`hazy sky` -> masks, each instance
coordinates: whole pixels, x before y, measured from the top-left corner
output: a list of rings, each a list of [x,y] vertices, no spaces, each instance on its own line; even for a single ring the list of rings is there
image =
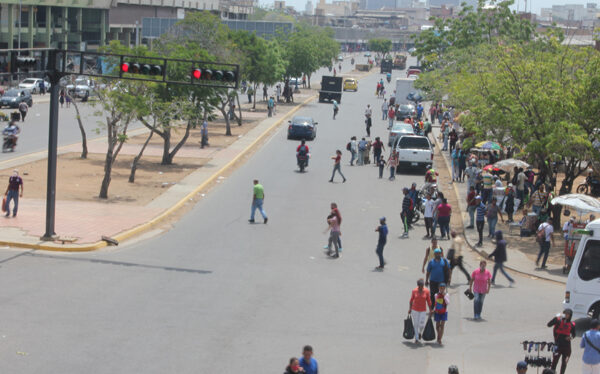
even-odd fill
[[[568,0],[528,0],[527,3],[527,8],[532,10],[535,13],[540,14],[540,8],[545,7],[543,8],[550,7],[553,5],[574,4],[585,4],[589,2],[592,3],[599,3],[596,1]],[[305,8],[306,0],[285,0],[287,5],[295,6],[296,10],[303,11]],[[524,0],[515,0],[515,10],[518,2],[519,10],[522,11],[525,5]],[[259,0],[260,3],[269,6],[273,6],[273,1],[267,0]],[[312,0],[313,6],[320,0]],[[325,0],[329,3],[333,0]]]

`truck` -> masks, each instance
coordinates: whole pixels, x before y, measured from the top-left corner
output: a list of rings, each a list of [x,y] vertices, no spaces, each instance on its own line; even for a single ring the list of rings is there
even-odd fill
[[[322,76],[321,85],[321,89],[319,92],[319,102],[330,101],[335,100],[339,103],[341,102],[342,92],[342,77],[326,76]]]
[[[581,236],[567,279],[563,308],[570,308],[573,312],[573,320],[583,318],[587,318],[591,317],[596,319],[600,317],[600,219],[596,219],[586,225],[584,230],[575,230],[577,234]]]
[[[381,74],[390,73],[392,72],[393,64],[392,60],[388,58],[384,59],[382,59],[380,65],[380,72]]]
[[[407,97],[410,93],[415,91],[414,86],[414,80],[405,78],[397,78],[396,81],[395,90],[396,94],[395,101],[396,104],[401,104],[407,101]]]
[[[393,69],[400,70],[404,70],[406,67],[407,56],[402,54],[397,54],[394,59],[393,64]]]
[[[404,135],[397,139],[394,145],[394,149],[398,154],[398,158],[399,162],[396,170],[398,174],[403,168],[409,168],[413,170],[419,168],[425,170],[431,165],[433,164],[433,148],[428,138],[424,136],[414,135]]]

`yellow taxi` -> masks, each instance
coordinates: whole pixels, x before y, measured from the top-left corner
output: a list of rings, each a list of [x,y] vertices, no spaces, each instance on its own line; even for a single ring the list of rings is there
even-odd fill
[[[344,81],[343,85],[343,89],[344,91],[348,90],[357,91],[358,87],[358,84],[356,79],[352,78],[346,78]]]

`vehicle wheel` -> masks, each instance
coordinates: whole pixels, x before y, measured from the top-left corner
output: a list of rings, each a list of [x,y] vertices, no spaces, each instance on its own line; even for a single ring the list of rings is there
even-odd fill
[[[413,213],[413,215],[410,223],[413,224],[417,222],[420,218],[420,214],[419,212],[415,210]]]
[[[33,101],[31,100],[27,103],[28,107],[32,107],[33,103]]]
[[[587,194],[588,192],[588,188],[587,184],[580,184],[577,188],[577,193],[583,194]]]
[[[588,313],[591,318],[596,319],[600,318],[600,303],[597,302],[591,307]]]

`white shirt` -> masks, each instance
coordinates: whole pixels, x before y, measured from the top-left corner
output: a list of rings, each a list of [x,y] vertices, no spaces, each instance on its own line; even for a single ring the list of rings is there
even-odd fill
[[[546,222],[540,224],[537,231],[544,230],[545,234],[545,240],[546,242],[550,242],[551,240],[551,235],[554,231],[553,226],[550,224]]]
[[[382,111],[386,111],[386,113],[388,109],[388,105],[387,101],[385,101],[383,102],[381,107]]]
[[[370,107],[368,107],[365,111],[365,116],[370,117],[372,115],[372,111]]]
[[[431,199],[427,200],[426,199],[424,213],[424,217],[428,218],[432,218],[435,207],[435,202]]]
[[[565,239],[568,239],[569,236],[571,236],[573,227],[572,221],[568,220],[570,221],[565,222],[562,229],[563,230],[563,234]]]
[[[350,144],[351,148],[352,153],[353,152],[357,152],[357,141],[355,140],[351,140]]]

